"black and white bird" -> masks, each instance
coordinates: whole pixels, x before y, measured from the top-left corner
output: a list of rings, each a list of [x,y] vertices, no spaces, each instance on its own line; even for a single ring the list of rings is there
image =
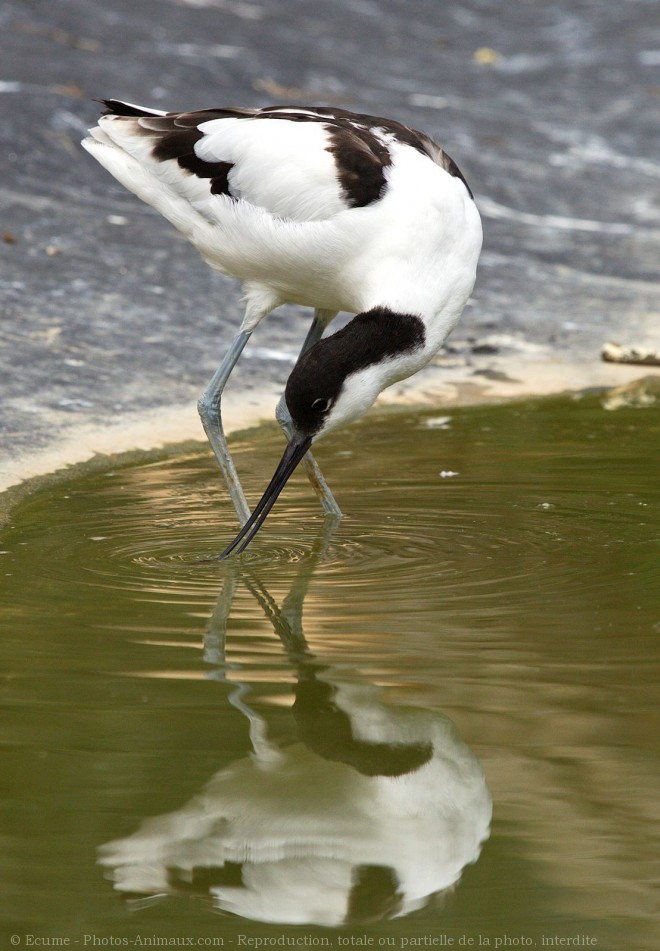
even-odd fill
[[[102,100],[107,110],[82,144],[120,182],[163,215],[192,242],[212,268],[241,280],[247,309],[240,330],[198,404],[204,428],[226,480],[242,529],[221,557],[244,550],[256,534],[294,469],[302,460],[327,512],[342,514],[308,450],[322,436],[364,414],[384,388],[417,372],[430,361],[458,320],[472,290],[482,239],[481,221],[470,190],[455,162],[428,136],[393,120],[326,107],[221,108],[169,114],[114,100]],[[221,420],[221,396],[227,380],[253,330],[266,315],[284,302],[314,307],[314,318],[276,414],[289,442],[275,474],[251,515],[226,443]],[[357,314],[343,329],[322,339],[323,331],[340,310]]]

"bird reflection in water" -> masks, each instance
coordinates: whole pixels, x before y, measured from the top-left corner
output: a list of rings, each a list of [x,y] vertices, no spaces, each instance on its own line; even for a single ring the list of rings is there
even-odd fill
[[[480,762],[459,737],[451,721],[440,713],[385,704],[376,686],[353,679],[312,655],[305,640],[302,622],[304,597],[325,543],[321,537],[280,608],[256,576],[237,566],[226,580],[207,631],[205,658],[215,666],[211,676],[224,680],[229,668],[224,659],[225,634],[233,596],[239,584],[245,585],[268,616],[295,673],[293,715],[299,741],[279,747],[269,739],[266,719],[248,703],[249,687],[233,664],[231,702],[249,718],[253,753],[220,770],[196,796],[177,811],[145,820],[134,834],[102,846],[99,861],[107,869],[116,890],[133,900],[184,893],[207,896],[216,909],[260,922],[333,926],[371,922],[409,914],[457,882],[465,866],[476,861],[490,829],[491,801]]]

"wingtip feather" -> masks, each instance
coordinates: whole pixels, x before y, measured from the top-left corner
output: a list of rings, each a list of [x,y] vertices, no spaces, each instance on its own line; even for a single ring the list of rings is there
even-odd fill
[[[164,116],[168,114],[164,111],[145,107],[135,104],[113,99],[98,98],[93,100],[105,106],[105,110],[104,115],[109,115],[129,117],[149,117]]]

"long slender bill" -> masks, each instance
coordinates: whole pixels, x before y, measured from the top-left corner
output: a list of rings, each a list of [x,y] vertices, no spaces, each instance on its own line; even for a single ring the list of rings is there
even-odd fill
[[[250,517],[232,542],[220,556],[218,560],[223,560],[233,553],[240,554],[250,543],[261,527],[274,504],[289,478],[310,447],[312,440],[310,436],[298,437],[294,436],[288,444],[271,480],[261,499],[253,511]]]

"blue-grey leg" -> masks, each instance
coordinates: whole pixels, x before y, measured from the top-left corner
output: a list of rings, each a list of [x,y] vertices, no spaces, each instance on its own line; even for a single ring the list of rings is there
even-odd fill
[[[312,542],[311,558],[301,560],[299,569],[292,585],[281,606],[281,615],[288,624],[291,632],[292,639],[291,647],[283,640],[291,658],[296,657],[298,661],[305,658],[313,658],[306,641],[303,629],[303,614],[304,602],[307,595],[312,578],[329,547],[334,533],[338,525],[338,519],[326,518],[318,535]]]
[[[222,394],[228,379],[242,352],[251,334],[251,331],[241,331],[234,340],[229,350],[215,373],[206,390],[198,402],[198,409],[203,426],[222,472],[241,525],[246,523],[251,513],[228,448],[223,429],[221,414],[221,402]]]
[[[326,513],[337,518],[341,518],[343,514],[326,482],[322,473],[311,452],[307,452],[301,464],[313,488],[320,500]],[[335,313],[316,309],[313,320],[298,357],[298,361],[322,336],[325,328]],[[283,395],[279,400],[276,410],[276,418],[288,440],[291,435],[291,418]]]
[[[250,706],[249,699],[251,691],[251,683],[241,679],[241,665],[229,663],[226,658],[227,629],[232,603],[239,579],[235,569],[226,577],[209,622],[204,640],[204,659],[213,669],[207,673],[208,679],[227,684],[231,687],[227,700],[249,720],[249,734],[257,761],[262,765],[271,765],[281,760],[282,754],[275,743],[269,741],[266,720]]]

